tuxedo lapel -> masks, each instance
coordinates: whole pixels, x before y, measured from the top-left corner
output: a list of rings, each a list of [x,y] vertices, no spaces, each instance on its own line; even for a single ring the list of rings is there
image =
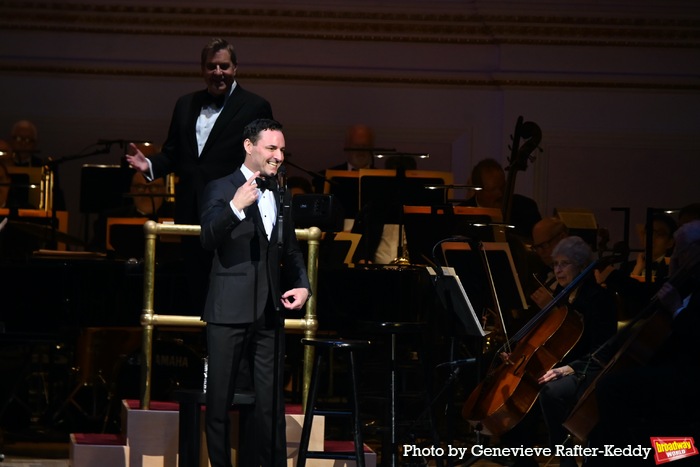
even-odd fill
[[[238,84],[226,102],[211,131],[200,156],[204,156],[208,150],[221,135],[230,122],[238,112],[242,105],[241,99],[239,97],[240,86]]]
[[[188,153],[198,156],[198,146],[196,134],[196,130],[197,120],[201,114],[201,110],[206,98],[207,91],[204,90],[194,94],[187,116],[188,121],[186,126],[187,130],[187,143],[190,147]]]

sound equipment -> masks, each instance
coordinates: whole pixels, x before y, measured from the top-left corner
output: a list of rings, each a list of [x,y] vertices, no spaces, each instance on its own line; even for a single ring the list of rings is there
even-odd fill
[[[292,217],[297,228],[317,227],[326,232],[338,232],[343,230],[343,220],[344,216],[342,207],[334,195],[324,194],[297,194],[292,199]]]

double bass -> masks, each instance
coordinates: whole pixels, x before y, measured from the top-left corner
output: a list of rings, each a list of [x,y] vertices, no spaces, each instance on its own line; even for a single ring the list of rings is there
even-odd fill
[[[535,123],[531,121],[522,122],[524,117],[520,116],[517,121],[513,135],[513,142],[511,148],[511,154],[508,160],[509,164],[507,168],[508,174],[504,190],[502,207],[503,221],[507,224],[511,221],[512,209],[512,203],[515,186],[517,171],[526,171],[528,162],[534,160],[533,152],[538,149],[542,136],[541,128]],[[520,142],[521,139],[527,140],[521,146]]]
[[[462,417],[485,434],[500,435],[512,429],[529,411],[537,399],[541,385],[537,381],[542,374],[556,365],[577,343],[583,332],[583,318],[579,313],[559,304],[599,265],[597,261],[592,263],[543,308],[504,345],[501,350],[509,355],[508,361],[502,362],[494,367],[475,388],[463,405]]]

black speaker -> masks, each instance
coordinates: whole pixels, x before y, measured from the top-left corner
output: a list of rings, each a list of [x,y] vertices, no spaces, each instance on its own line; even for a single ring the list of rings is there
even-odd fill
[[[320,228],[323,232],[337,232],[343,230],[343,220],[344,216],[342,207],[333,195],[325,194],[297,194],[292,199],[292,217],[297,228],[316,227]]]

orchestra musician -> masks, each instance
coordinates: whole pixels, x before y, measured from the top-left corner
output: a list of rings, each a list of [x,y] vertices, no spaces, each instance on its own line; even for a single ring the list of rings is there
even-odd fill
[[[583,321],[583,333],[578,341],[558,366],[538,376],[538,382],[543,385],[539,397],[541,411],[549,432],[550,446],[562,445],[568,435],[561,425],[570,409],[570,394],[578,390],[579,378],[586,370],[577,360],[596,349],[616,332],[616,307],[612,295],[597,284],[592,275],[585,278],[569,295],[566,305],[570,312],[580,313]],[[587,243],[577,235],[561,239],[552,252],[552,266],[557,282],[555,294],[571,283],[583,270],[593,262],[593,253]],[[521,423],[503,436],[503,441],[509,445],[532,444],[538,414],[531,410]],[[533,458],[522,457],[517,460],[515,466],[537,465]],[[576,466],[575,458],[562,458],[560,466]]]
[[[620,300],[620,315],[621,320],[627,319],[643,308],[653,296],[668,277],[669,269],[667,263],[675,245],[673,236],[677,228],[675,220],[667,214],[655,214],[652,219],[652,255],[654,259],[652,267],[652,284],[644,284],[645,264],[645,253],[641,252],[637,255],[636,261],[630,261],[618,267],[608,265],[600,271],[595,271],[596,281],[616,294]],[[646,244],[646,234],[642,231],[640,235],[642,244]]]
[[[552,254],[553,249],[558,245],[559,241],[568,236],[569,232],[567,227],[561,219],[554,217],[545,217],[536,223],[532,231],[533,242],[531,249],[539,258],[541,265],[534,274],[539,285],[530,296],[533,302],[541,309],[551,301],[553,289],[556,283],[556,279],[552,265],[553,261]]]
[[[504,169],[495,159],[482,159],[473,167],[468,184],[482,187],[482,190],[475,191],[475,195],[459,204],[463,206],[494,208],[502,209],[504,202],[504,195],[506,191],[506,178]],[[537,204],[533,199],[517,194],[513,194],[511,219],[508,220],[514,227],[514,233],[526,241],[530,241],[533,227],[542,218]]]
[[[662,285],[655,297],[657,311],[663,319],[670,321],[670,336],[655,350],[653,358],[645,365],[630,366],[605,373],[597,383],[595,394],[597,400],[599,416],[598,424],[591,434],[589,444],[595,448],[607,443],[621,446],[642,444],[647,445],[651,436],[700,436],[700,405],[696,403],[700,380],[700,300],[698,266],[700,262],[700,221],[696,220],[682,225],[675,233],[675,247],[669,266],[672,277],[686,277],[685,282],[669,280]],[[639,465],[639,459],[608,458],[600,457],[589,457],[585,465],[589,467]],[[646,350],[647,343],[639,339],[635,344]],[[662,332],[654,328],[653,333]]]

